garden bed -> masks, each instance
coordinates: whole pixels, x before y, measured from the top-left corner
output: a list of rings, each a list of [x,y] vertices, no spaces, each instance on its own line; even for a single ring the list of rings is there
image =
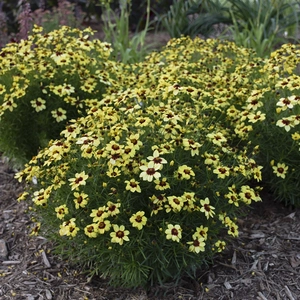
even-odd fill
[[[199,270],[197,281],[193,282],[184,278],[177,284],[171,282],[162,287],[154,287],[147,291],[140,289],[133,290],[109,287],[107,281],[99,277],[88,278],[78,270],[74,269],[66,262],[51,254],[51,243],[41,236],[33,237],[29,236],[31,221],[26,211],[28,208],[25,202],[17,203],[16,198],[23,188],[14,178],[14,172],[2,157],[0,164],[0,227],[0,238],[6,242],[8,255],[0,259],[0,298],[21,300],[50,299],[64,300],[69,299],[134,299],[138,300],[149,299],[249,299],[298,299],[300,291],[300,210],[286,207],[273,201],[270,195],[263,193],[263,202],[254,204],[245,217],[239,220],[239,237],[233,240],[222,254],[216,256],[213,264],[206,269]]]

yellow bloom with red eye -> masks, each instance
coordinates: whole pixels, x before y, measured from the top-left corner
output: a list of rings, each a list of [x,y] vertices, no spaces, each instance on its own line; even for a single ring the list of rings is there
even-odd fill
[[[226,177],[230,175],[230,168],[225,166],[217,166],[219,167],[215,167],[217,168],[213,170],[213,174],[214,173],[218,175],[218,178],[224,179]]]
[[[241,187],[241,192],[239,194],[240,199],[245,203],[248,205],[253,201],[257,202],[262,200],[261,199],[260,196],[256,193],[254,189],[247,185],[245,185]]]
[[[216,132],[218,133],[213,133],[207,134],[207,136],[212,143],[216,145],[221,147],[223,143],[226,143],[227,141],[227,140],[224,135],[220,132]]]
[[[108,231],[110,230],[111,226],[111,224],[109,220],[101,220],[103,221],[99,221],[96,226],[98,231],[98,233],[103,234]]]
[[[207,240],[208,235],[207,231],[208,233],[208,227],[205,227],[202,225],[198,227],[197,226],[194,234],[198,234],[200,236],[205,240]]]
[[[176,174],[178,179],[184,179],[188,180],[192,177],[196,175],[195,174],[191,167],[190,167],[186,165],[181,165],[183,166],[179,166],[179,167]]]
[[[153,152],[153,156],[148,156],[147,159],[154,162],[155,165],[158,165],[160,170],[163,168],[163,164],[167,164],[167,162],[164,158],[160,157],[160,154],[158,150],[157,149]]]
[[[37,99],[33,100],[30,101],[31,105],[36,111],[37,112],[39,112],[45,109],[46,109],[46,101],[43,99],[39,97]]]
[[[218,252],[222,252],[224,249],[225,251],[226,243],[225,241],[218,240],[215,244],[216,248],[217,247],[216,251]]]
[[[167,197],[168,201],[168,205],[169,204],[171,208],[172,206],[173,211],[178,212],[182,210],[180,209],[182,209],[184,205],[184,201],[182,197],[173,196],[169,196]]]
[[[238,227],[234,222],[230,222],[232,223],[228,224],[228,231],[227,231],[229,235],[232,235],[233,237],[237,237],[239,233],[238,231]]]
[[[193,139],[189,139],[185,138],[185,140],[184,138],[182,144],[184,148],[184,150],[189,151],[190,149],[192,157],[193,156],[198,155],[199,155],[199,149],[201,146],[201,144],[197,142],[196,143]]]
[[[76,209],[83,208],[87,205],[88,201],[88,195],[82,192],[81,193],[75,192],[74,191],[74,195],[75,199],[74,198],[75,207]]]
[[[138,211],[138,212],[132,215],[130,219],[129,219],[132,224],[132,226],[138,228],[136,229],[141,230],[147,222],[147,217],[143,216],[145,215],[145,212],[143,211]]]
[[[76,220],[77,219],[73,218],[69,220],[64,222],[63,223],[60,227],[59,234],[62,236],[66,235],[67,236],[75,237],[76,236],[78,231],[79,231],[79,228],[77,227],[75,222]]]
[[[280,177],[284,179],[286,176],[288,168],[288,166],[283,163],[278,163],[277,165],[272,167],[273,169],[273,173],[278,177]]]
[[[60,205],[60,206],[55,208],[55,212],[57,213],[56,215],[58,219],[63,219],[65,215],[69,213],[68,207],[64,204],[65,205]]]
[[[168,183],[166,178],[162,178],[160,181],[160,179],[154,180],[155,185],[156,183],[155,189],[157,190],[161,190],[161,191],[163,190],[170,189],[170,187],[169,183]]]
[[[85,175],[85,171],[83,171],[79,173],[76,173],[74,178],[71,178],[67,180],[70,182],[71,190],[78,189],[79,186],[86,185],[86,180],[87,180],[89,176],[86,173]]]
[[[119,245],[123,245],[124,241],[129,241],[129,237],[128,236],[130,232],[127,230],[125,230],[125,226],[123,225],[119,226],[115,224],[114,223],[113,228],[114,232],[111,232],[110,234],[111,238],[111,242],[114,243],[118,243]]]
[[[248,115],[248,119],[250,123],[256,123],[258,121],[262,121],[266,119],[266,114],[261,112],[262,111],[258,111],[254,114],[255,113],[251,113]]]
[[[138,117],[137,119],[137,123],[136,121],[135,126],[141,127],[145,127],[148,126],[148,125],[151,121],[152,120],[148,117]]]
[[[121,205],[120,203],[114,203],[110,201],[108,202],[107,203],[107,211],[110,217],[111,216],[115,216],[120,213],[120,210],[119,209]]]
[[[126,185],[125,189],[130,191],[132,192],[136,192],[141,193],[141,189],[139,185],[139,182],[134,179],[132,179],[129,181],[127,180],[125,181]]]
[[[276,126],[281,127],[283,127],[287,132],[290,131],[290,130],[293,126],[292,120],[291,120],[288,118],[284,118],[282,119],[281,119],[276,122]]]
[[[215,213],[214,210],[216,208],[210,205],[210,201],[208,197],[207,196],[204,200],[200,200],[200,202],[202,206],[200,209],[200,211],[204,213],[207,219],[209,219],[209,218],[214,216]]]
[[[108,177],[112,178],[117,177],[121,175],[121,171],[116,167],[115,168],[111,167],[110,167],[108,171],[106,173]]]
[[[161,174],[157,171],[160,169],[160,165],[158,164],[156,164],[152,161],[151,161],[146,165],[140,166],[140,170],[144,171],[140,174],[140,178],[141,178],[145,181],[151,182],[154,178],[157,179],[161,177]]]
[[[91,212],[90,216],[93,217],[93,222],[95,223],[99,221],[101,221],[108,217],[109,215],[107,211],[105,206],[103,206],[96,209],[92,209],[92,214]]]
[[[168,224],[168,228],[165,231],[166,237],[169,241],[170,240],[177,242],[180,242],[180,240],[182,237],[182,231],[181,226],[177,224],[177,225]]]
[[[96,224],[89,224],[91,225],[87,225],[84,229],[84,233],[89,237],[92,238],[96,238],[97,236],[98,231],[97,226]]]
[[[198,236],[194,234],[192,238],[194,240],[186,243],[191,246],[189,246],[189,251],[192,252],[197,253],[206,251],[205,250],[205,242],[203,238]]]
[[[58,122],[60,122],[66,119],[67,119],[66,112],[67,114],[67,111],[61,108],[57,108],[59,109],[53,110],[51,111],[52,117]]]

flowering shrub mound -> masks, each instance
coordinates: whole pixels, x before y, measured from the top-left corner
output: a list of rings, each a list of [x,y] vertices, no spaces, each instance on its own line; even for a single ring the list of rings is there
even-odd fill
[[[234,120],[235,124],[244,124],[248,128],[247,139],[260,147],[260,153],[257,162],[263,165],[263,183],[266,188],[272,192],[276,200],[285,202],[285,204],[300,207],[300,133],[299,129],[300,117],[300,79],[299,74],[300,52],[300,47],[288,43],[272,53],[270,58],[263,60],[258,64],[250,63],[249,67],[254,68],[256,74],[255,79],[251,84],[253,89],[249,91],[245,103],[239,106],[239,117]]]
[[[231,125],[240,113],[233,105],[246,97],[247,90],[243,86],[250,88],[251,72],[249,61],[253,54],[248,50],[237,48],[232,43],[184,39],[172,40],[162,52],[151,54],[144,62],[129,66],[123,81],[127,88],[108,88],[105,96],[94,102],[87,115],[71,121],[61,133],[61,138],[52,141],[17,174],[17,178],[27,181],[31,188],[19,197],[21,201],[30,194],[37,223],[32,234],[41,229],[45,235],[54,241],[56,251],[74,263],[82,265],[92,273],[99,273],[110,278],[111,284],[134,287],[180,278],[183,273],[194,276],[196,269],[209,262],[215,254],[223,250],[229,238],[238,236],[237,218],[242,212],[242,208],[254,201],[261,201],[258,183],[261,179],[261,167],[256,162],[258,148],[247,139],[248,126],[241,124]]]
[[[33,35],[19,43],[11,43],[1,50],[0,55],[0,151],[5,152],[7,156],[14,158],[17,163],[23,164],[37,154],[38,149],[47,145],[50,139],[58,138],[60,133],[64,128],[68,120],[85,114],[85,110],[94,100],[101,97],[107,85],[114,84],[113,68],[114,64],[109,58],[111,51],[109,44],[102,43],[98,40],[91,40],[92,31],[88,29],[82,31],[64,26],[47,34],[42,34],[42,28],[35,26]]]

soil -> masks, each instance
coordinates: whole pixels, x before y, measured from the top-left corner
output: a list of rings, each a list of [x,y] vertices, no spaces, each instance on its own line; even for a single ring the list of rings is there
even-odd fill
[[[240,233],[238,238],[232,241],[225,252],[216,257],[213,264],[207,268],[199,271],[198,278],[194,281],[184,278],[178,283],[171,282],[162,287],[153,287],[148,291],[140,289],[111,288],[106,280],[100,277],[88,278],[79,270],[73,269],[69,264],[51,253],[52,244],[41,236],[33,237],[29,235],[32,225],[28,212],[28,204],[24,202],[17,203],[16,199],[24,187],[14,179],[15,171],[10,168],[5,158],[1,157],[0,167],[0,239],[5,242],[8,252],[7,256],[0,258],[0,299],[33,300],[41,300],[45,299],[64,300],[70,299],[75,300],[91,299],[100,300],[128,300],[181,299],[185,300],[204,299],[258,299],[262,300],[281,299],[300,299],[300,209],[289,208],[280,203],[274,202],[269,194],[263,195],[263,202],[254,204],[245,217],[239,220]],[[0,255],[6,249],[0,248]]]

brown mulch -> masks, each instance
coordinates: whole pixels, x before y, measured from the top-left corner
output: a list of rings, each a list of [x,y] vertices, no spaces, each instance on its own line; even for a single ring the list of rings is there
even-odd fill
[[[78,270],[72,269],[66,262],[51,254],[51,243],[41,236],[31,238],[29,234],[32,223],[27,213],[28,207],[26,203],[18,203],[16,199],[23,188],[14,178],[14,171],[10,169],[4,158],[0,159],[0,239],[5,241],[8,252],[7,257],[0,257],[0,299],[35,300],[51,299],[58,300],[70,299],[74,300],[93,299],[99,300],[114,299],[152,300],[157,299],[214,299],[234,299],[238,300],[257,299],[263,300],[280,299],[296,300],[300,298],[300,209],[285,208],[281,203],[275,203],[268,195],[264,195],[264,201],[255,205],[243,219],[239,220],[240,234],[238,238],[233,241],[226,251],[216,258],[213,264],[208,269],[200,270],[198,280],[193,282],[184,278],[179,284],[169,283],[162,287],[152,288],[149,292],[142,289],[133,290],[109,287],[106,280],[101,278],[88,278]]]

